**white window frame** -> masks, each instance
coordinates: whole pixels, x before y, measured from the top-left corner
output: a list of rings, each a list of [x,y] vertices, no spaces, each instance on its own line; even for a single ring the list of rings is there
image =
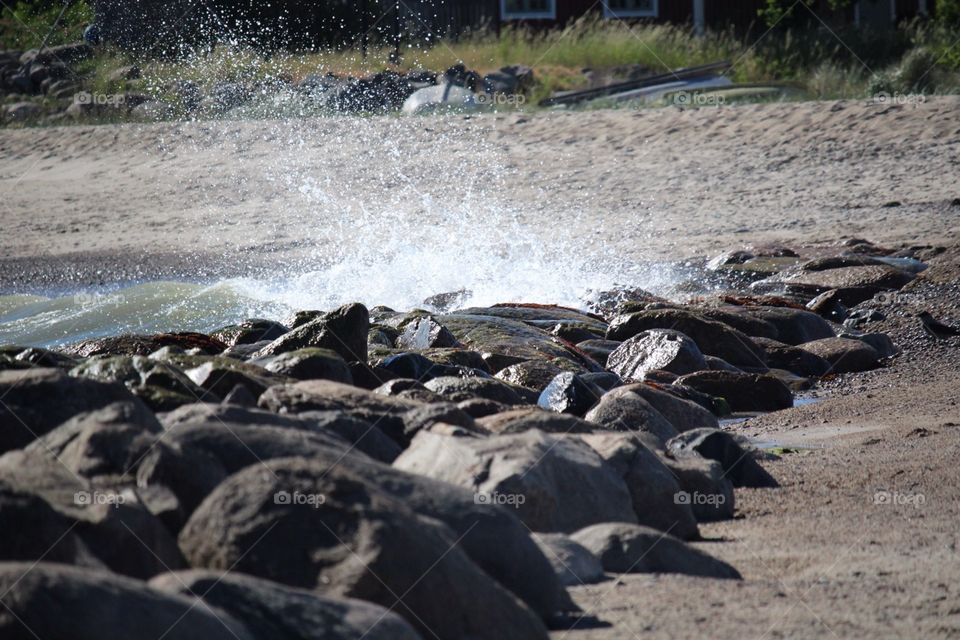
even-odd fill
[[[607,1],[603,1],[604,11],[604,17],[608,19],[612,19],[638,17],[659,17],[659,0],[652,0],[654,7],[650,10],[623,10],[615,11],[611,9]]]
[[[547,11],[537,12],[507,12],[507,0],[500,0],[501,19],[506,21],[515,20],[555,20],[557,12],[557,0],[549,0],[551,8]]]

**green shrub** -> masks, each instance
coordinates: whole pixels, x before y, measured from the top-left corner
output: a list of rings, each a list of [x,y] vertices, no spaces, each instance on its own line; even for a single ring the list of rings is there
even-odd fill
[[[39,47],[49,33],[48,45],[52,46],[80,40],[85,26],[93,21],[93,12],[86,0],[76,0],[70,3],[56,27],[53,28],[64,5],[58,0],[20,0],[11,7],[9,3],[4,2],[0,18],[0,46],[4,49],[27,49]]]

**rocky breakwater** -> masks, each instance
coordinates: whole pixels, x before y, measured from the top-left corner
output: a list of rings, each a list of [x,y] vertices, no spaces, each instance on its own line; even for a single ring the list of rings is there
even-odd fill
[[[601,296],[595,313],[548,305],[507,304],[441,313],[350,304],[328,312],[305,311],[284,322],[252,319],[206,334],[184,333],[104,338],[54,350],[17,346],[0,347],[0,521],[0,584],[10,616],[0,616],[2,637],[140,637],[149,634],[183,638],[540,638],[582,616],[566,589],[624,572],[680,573],[704,579],[742,579],[737,570],[696,545],[702,523],[735,517],[737,487],[776,489],[777,482],[747,441],[720,427],[719,419],[731,412],[775,411],[792,406],[793,394],[827,376],[879,366],[896,351],[886,338],[836,322],[859,317],[851,306],[869,290],[881,296],[919,276],[896,263],[845,258],[830,262],[795,261],[789,270],[764,275],[750,295],[721,295],[681,305],[634,290]],[[739,277],[752,258],[715,267]]]

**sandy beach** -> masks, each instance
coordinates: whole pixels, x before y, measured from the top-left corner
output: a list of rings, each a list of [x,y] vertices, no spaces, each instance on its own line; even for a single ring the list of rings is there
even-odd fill
[[[841,240],[858,237],[895,248],[925,244],[946,247],[907,291],[914,296],[870,329],[887,332],[903,350],[891,366],[824,381],[815,402],[740,422],[733,429],[787,451],[764,466],[782,483],[779,489],[737,489],[737,517],[728,521],[702,524],[699,548],[737,567],[745,580],[736,583],[679,576],[630,575],[569,589],[576,603],[598,622],[550,633],[556,640],[644,638],[948,638],[960,636],[960,558],[957,554],[960,360],[955,342],[928,339],[915,316],[922,309],[955,324],[960,320],[960,97],[931,97],[917,105],[880,105],[855,101],[766,104],[684,110],[676,108],[409,118],[336,118],[290,121],[230,121],[0,130],[0,293],[36,293],[55,287],[163,279],[199,280],[228,276],[302,273],[355,256],[410,267],[424,254],[398,259],[406,245],[428,247],[463,242],[468,259],[507,251],[511,238],[523,246],[537,244],[579,259],[636,263],[675,261],[750,246],[838,247]],[[891,504],[876,501],[878,492],[895,496]]]

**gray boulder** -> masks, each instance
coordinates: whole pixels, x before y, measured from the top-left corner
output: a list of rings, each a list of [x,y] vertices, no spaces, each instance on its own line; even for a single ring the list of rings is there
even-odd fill
[[[191,570],[157,575],[149,583],[150,587],[164,593],[179,595],[200,601],[213,610],[225,612],[240,622],[257,638],[276,640],[355,640],[359,638],[374,640],[418,640],[422,637],[401,617],[388,609],[364,601],[324,596],[308,590],[291,588],[273,582],[235,573],[225,573],[197,570]]]
[[[844,373],[864,371],[876,368],[881,358],[880,353],[870,345],[861,340],[835,337],[837,338],[827,338],[801,344],[799,348],[820,357],[830,363],[829,373]]]
[[[680,432],[642,396],[627,386],[615,388],[601,397],[600,402],[596,405],[584,416],[587,421],[600,425],[605,429],[616,431],[633,431],[649,433],[664,443]]]
[[[458,437],[422,431],[394,464],[396,468],[438,479],[469,489],[482,501],[509,506],[533,532],[570,532],[592,523],[608,521],[636,522],[629,493],[622,479],[595,451],[578,439],[531,430],[522,433],[485,438],[468,436]]]
[[[668,450],[679,459],[694,454],[706,459],[718,462],[723,470],[723,477],[727,478],[737,487],[777,487],[778,483],[757,461],[751,451],[745,448],[729,433],[716,429],[700,429],[686,432],[668,443]]]
[[[454,532],[437,521],[418,516],[397,499],[375,488],[361,476],[338,465],[320,472],[306,459],[270,461],[266,466],[251,467],[224,481],[197,509],[180,534],[180,545],[193,567],[217,570],[230,569],[300,588],[314,589],[325,595],[363,599],[394,609],[419,631],[444,638],[547,638],[545,627],[534,614],[471,561],[458,544]]]
[[[741,579],[739,572],[731,566],[701,551],[666,533],[638,525],[622,523],[603,523],[586,528],[571,535],[572,539],[586,548],[599,558],[606,571],[616,573],[677,573],[695,576],[724,579]]]
[[[332,350],[340,355],[347,362],[367,362],[367,338],[370,326],[368,309],[360,304],[350,304],[323,315],[300,326],[281,336],[259,351],[255,356],[260,357],[270,356],[306,348],[320,348]]]
[[[102,571],[94,571],[45,562],[40,564],[16,563],[0,563],[0,592],[4,593],[4,614],[0,616],[0,636],[7,640],[28,640],[69,638],[73,640],[142,640],[146,638],[167,638],[171,640],[255,640],[256,636],[241,623],[223,611],[197,606],[192,599],[152,589],[141,582]]]
[[[300,380],[325,379],[346,384],[353,384],[352,375],[346,361],[335,351],[329,349],[305,348],[281,354],[257,363],[262,365],[266,370],[284,376]]]
[[[671,386],[660,387],[645,383],[628,386],[630,390],[644,399],[665,418],[671,423],[678,432],[701,428],[719,428],[719,423],[715,415],[697,403],[678,396],[671,392]]]
[[[604,571],[599,559],[583,546],[575,542],[565,534],[553,533],[541,533],[532,535],[534,540],[550,562],[555,572],[564,586],[577,586],[596,583],[604,579]]]
[[[707,394],[725,399],[734,412],[752,412],[775,411],[793,407],[793,394],[785,384],[772,375],[739,373],[724,371],[702,371],[682,376],[677,379],[674,384],[686,386]]]

